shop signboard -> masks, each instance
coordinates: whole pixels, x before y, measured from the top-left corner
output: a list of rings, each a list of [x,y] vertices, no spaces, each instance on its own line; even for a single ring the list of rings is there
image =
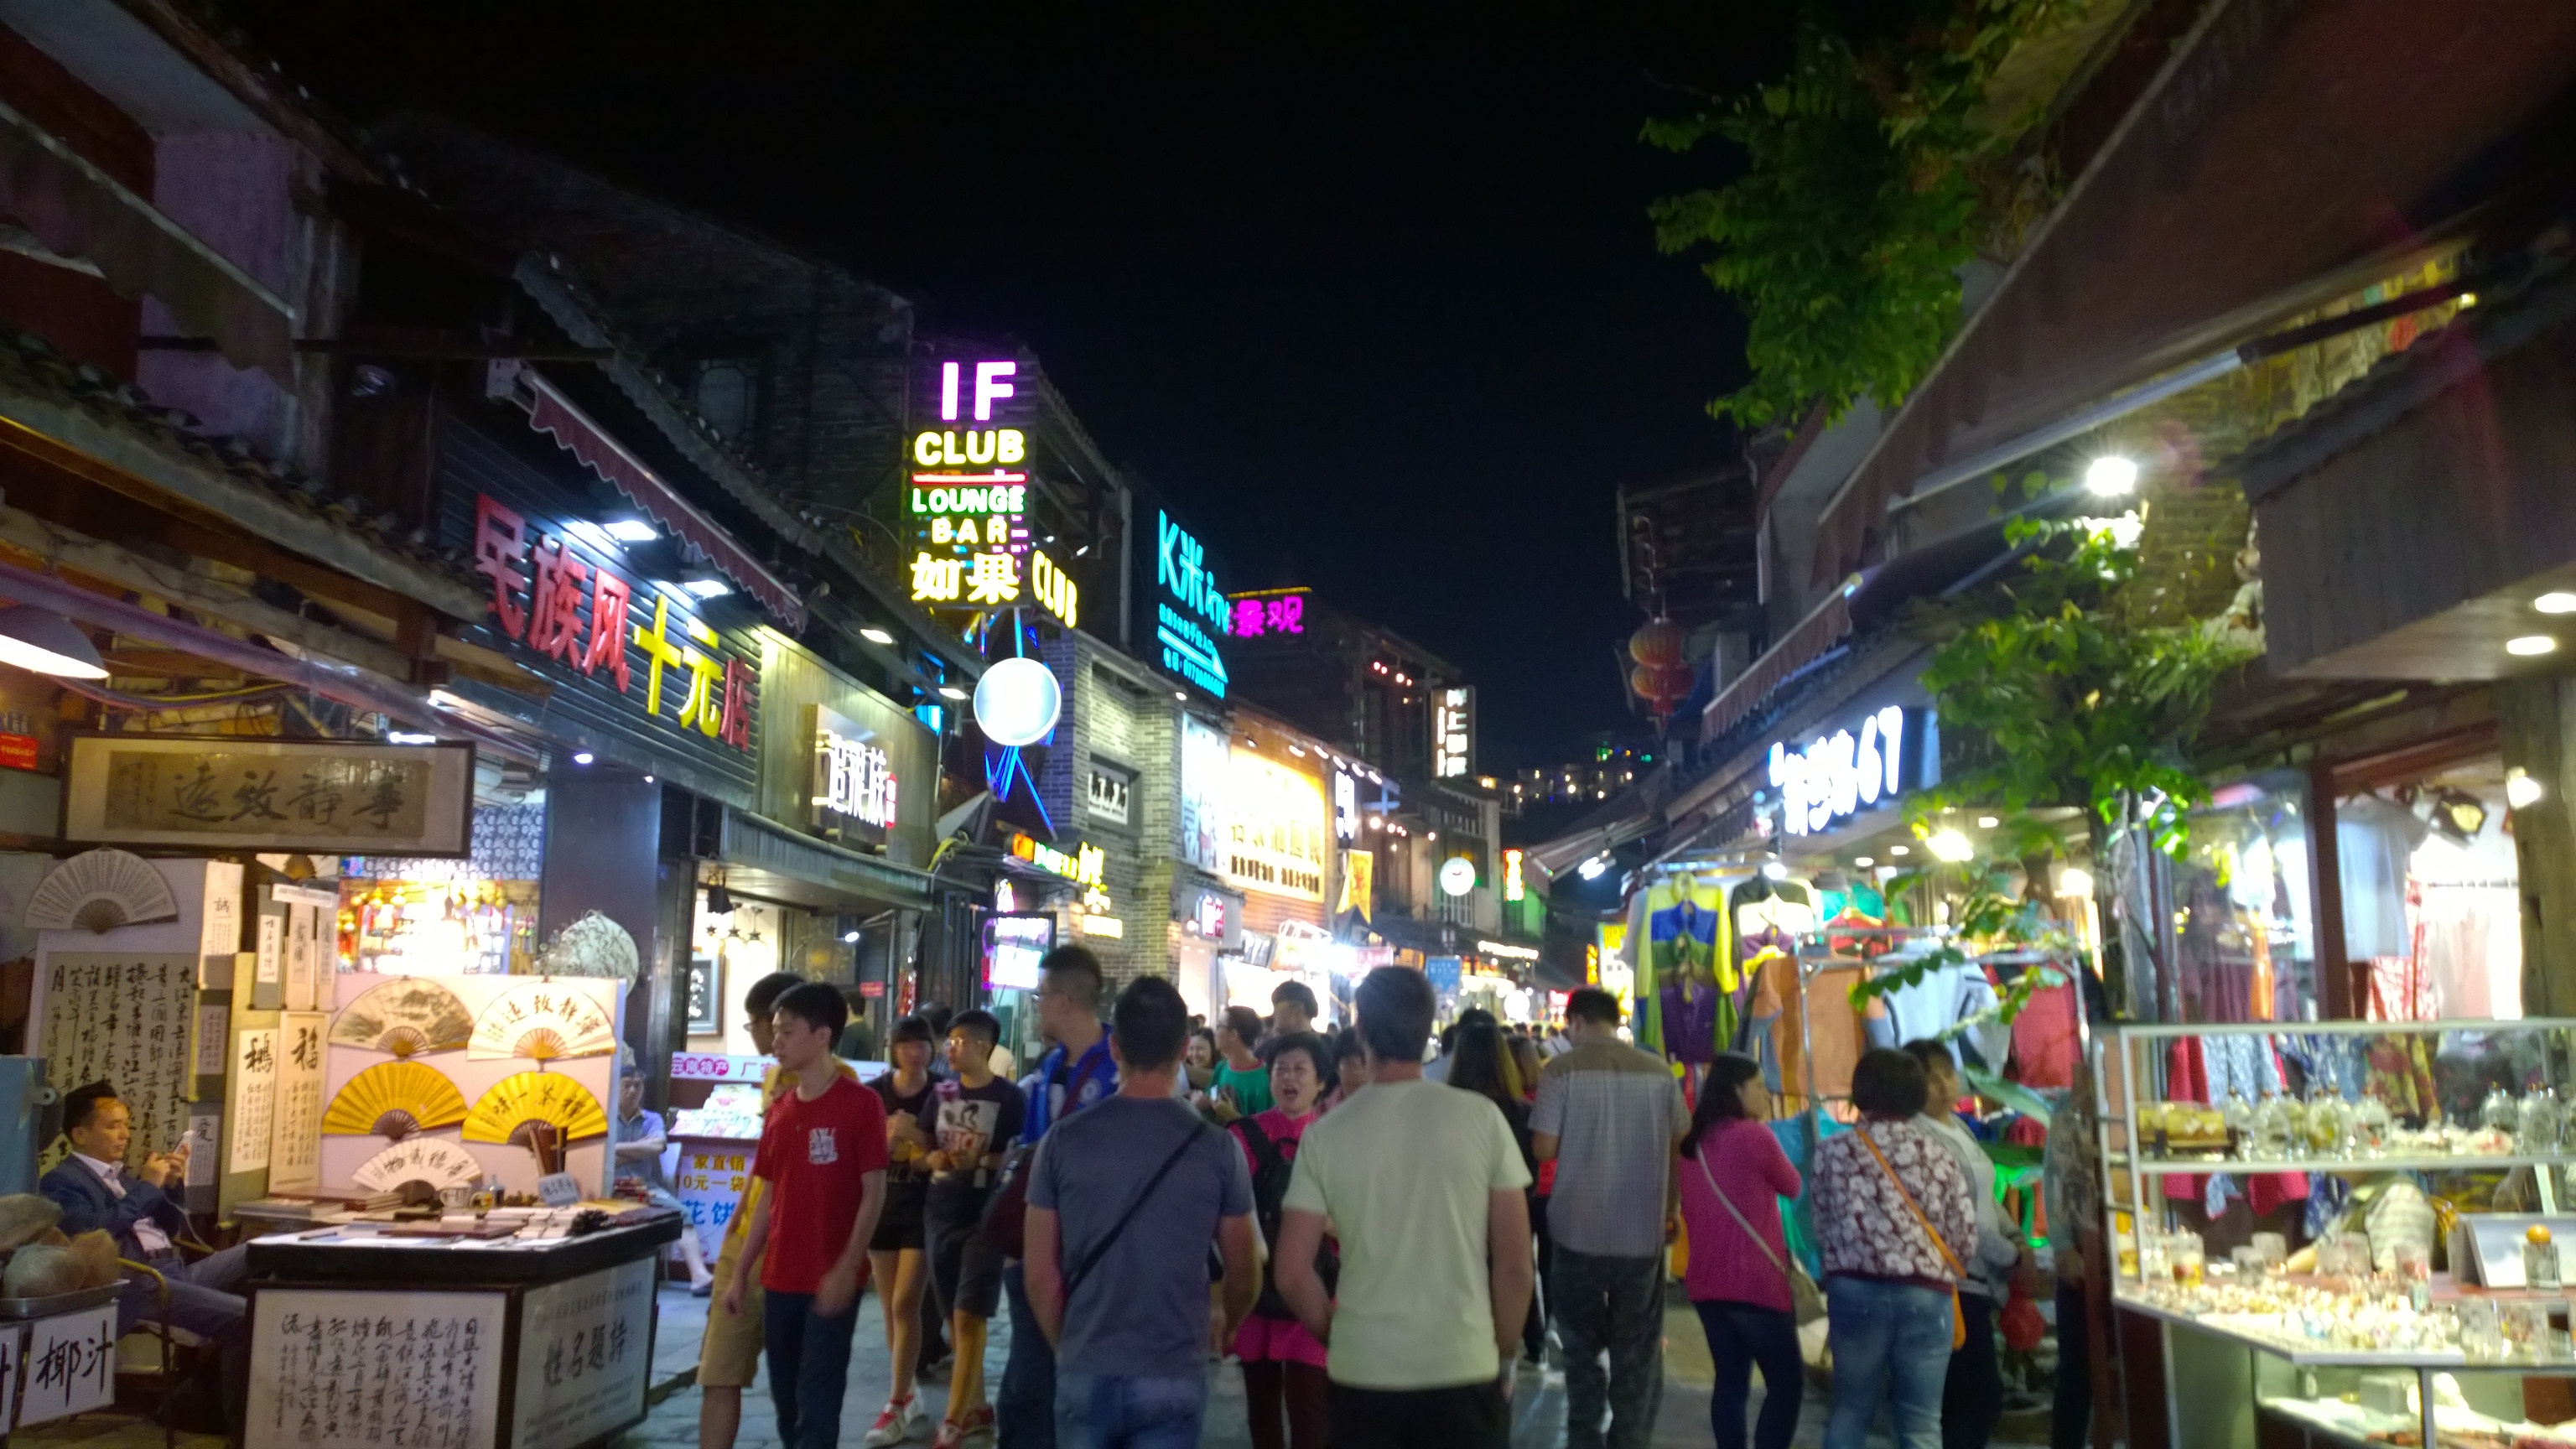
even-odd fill
[[[1075,842],[1068,851],[1017,832],[1010,838],[1007,849],[1012,856],[1084,888],[1077,902],[1077,929],[1086,934],[1109,936],[1121,934],[1121,928],[1114,918],[1115,905],[1105,886],[1106,851],[1100,846],[1086,842]],[[1088,929],[1084,918],[1107,918],[1107,929]]]
[[[1303,635],[1306,631],[1305,611],[1310,589],[1296,587],[1230,595],[1231,611],[1225,633],[1235,639],[1280,638]]]
[[[633,536],[611,533],[583,485],[563,486],[562,477],[588,478],[538,434],[514,435],[517,449],[460,420],[441,437],[442,541],[466,553],[487,596],[483,616],[465,638],[499,653],[545,682],[544,723],[552,732],[589,742],[624,744],[638,763],[730,804],[747,805],[753,788],[761,686],[761,607],[722,578],[688,563],[682,543],[635,519]],[[448,688],[474,704],[535,719],[538,705],[460,674]],[[544,463],[530,461],[527,449],[545,453]]]
[[[421,746],[115,734],[75,736],[69,743],[62,836],[67,840],[176,847],[192,852],[288,850],[305,853],[389,854],[452,857],[470,854],[474,751],[470,745]]]
[[[991,989],[1035,990],[1040,980],[1039,963],[1055,944],[1055,917],[1042,912],[987,915],[983,932],[985,985]]]
[[[530,1288],[522,1297],[517,1338],[517,1371],[513,1410],[513,1449],[565,1449],[594,1442],[644,1418],[650,1365],[656,1258],[644,1258],[571,1280]]]
[[[1321,780],[1252,749],[1233,750],[1230,761],[1224,875],[1242,889],[1319,903],[1323,902],[1330,826]]]
[[[1151,586],[1141,596],[1152,604],[1148,618],[1154,629],[1154,650],[1147,656],[1168,673],[1222,700],[1231,681],[1218,640],[1227,634],[1234,616],[1232,601],[1223,593],[1203,542],[1167,512],[1157,508],[1149,555],[1152,568]]]
[[[1182,720],[1182,759],[1179,818],[1179,856],[1184,863],[1211,872],[1224,869],[1225,805],[1229,782],[1230,740],[1224,731],[1192,715]]]
[[[1474,707],[1472,687],[1446,687],[1436,691],[1432,738],[1434,773],[1441,778],[1463,777],[1471,772]]]
[[[874,731],[818,704],[809,707],[807,731],[812,751],[811,825],[820,833],[878,844],[896,822],[899,785],[890,753]]]
[[[1937,782],[1937,766],[1927,767],[1934,746],[1930,710],[1892,704],[1861,713],[1812,732],[1803,745],[1785,739],[1770,745],[1766,781],[1777,793],[1786,834],[1800,836],[1821,832],[1862,812],[1893,806],[1903,795]]]
[[[118,1309],[114,1303],[37,1320],[29,1329],[25,1353],[25,1386],[19,1402],[18,1426],[26,1427],[109,1406],[114,1401]]]
[[[1173,895],[1173,915],[1186,936],[1211,943],[1220,951],[1232,951],[1238,948],[1243,938],[1243,898],[1237,893],[1205,886],[1176,884]]]
[[[1021,359],[963,355],[941,359],[919,372],[928,391],[921,401],[928,424],[913,433],[906,447],[906,512],[912,523],[911,594],[916,604],[978,609],[1034,606],[1068,628],[1081,624],[1079,584],[1043,546],[1031,509],[1037,498],[1033,426],[1041,390],[1033,365]]]
[[[1463,959],[1455,956],[1435,956],[1425,958],[1424,971],[1436,991],[1455,994],[1461,988],[1463,976]]]

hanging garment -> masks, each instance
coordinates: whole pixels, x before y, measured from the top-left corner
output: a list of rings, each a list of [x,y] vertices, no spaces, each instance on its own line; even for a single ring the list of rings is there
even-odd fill
[[[1884,992],[1886,1046],[1941,1036],[1959,1023],[1982,1013],[1987,1019],[1946,1041],[1954,1062],[1963,1063],[1962,1044],[1974,1052],[1977,1065],[1999,1071],[2006,1059],[2012,1039],[2011,1026],[1993,1018],[2000,997],[1983,967],[1974,962],[1958,962],[1928,970],[1917,982]],[[1875,963],[1881,970],[1894,969],[1894,952]]]
[[[1809,978],[1803,993],[1813,1051],[1812,1074],[1817,1097],[1834,1100],[1849,1098],[1853,1072],[1866,1043],[1862,1015],[1853,1007],[1848,993],[1862,978],[1864,967],[1854,964],[1827,966]]]
[[[2054,1089],[2070,1087],[2081,1050],[2076,1010],[2076,987],[2070,979],[2055,986],[2039,987],[2033,992],[2011,1025],[2011,1049],[2015,1079],[2027,1086]]]
[[[1637,890],[1630,900],[1627,924],[1619,951],[1630,973],[1633,997],[1630,1012],[1633,1038],[1643,1050],[1662,1052],[1661,1002],[1660,989],[1647,939],[1658,881]]]
[[[2168,1047],[2167,1099],[2222,1106],[2231,1085],[2251,1103],[2259,1098],[2246,1087],[2282,1089],[2286,1073],[2268,1038],[2246,1036],[2178,1037]],[[2309,1196],[2310,1182],[2305,1173],[2264,1173],[2245,1177],[2240,1185],[2250,1207],[2259,1216],[2288,1201]],[[2199,1177],[2175,1175],[2164,1178],[2166,1197],[2177,1200],[2201,1199],[2214,1218],[2224,1209],[2224,1196],[2237,1182],[2214,1183]]]
[[[1667,1058],[1693,1065],[1712,1061],[1718,1047],[1717,986],[1713,970],[1716,942],[1723,925],[1723,908],[1711,909],[1696,879],[1683,877],[1663,879],[1650,889],[1647,918],[1648,950],[1654,960],[1661,1047]]]
[[[2410,810],[2374,795],[2365,795],[2336,807],[2336,840],[2343,897],[2343,923],[2347,959],[2412,956],[2405,906],[2406,884],[2411,854],[2429,833],[2429,826]]]

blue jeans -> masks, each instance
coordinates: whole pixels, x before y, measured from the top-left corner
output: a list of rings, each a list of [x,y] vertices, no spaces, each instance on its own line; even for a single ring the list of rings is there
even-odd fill
[[[1951,1354],[1952,1310],[1949,1295],[1929,1288],[1834,1275],[1827,1282],[1833,1373],[1832,1400],[1823,1449],[1862,1449],[1882,1398],[1891,1399],[1896,1440],[1901,1449],[1941,1449],[1941,1410]]]
[[[1712,1428],[1717,1449],[1746,1449],[1746,1416],[1752,1373],[1758,1365],[1765,1385],[1765,1399],[1754,1434],[1753,1449],[1789,1449],[1797,1430],[1804,1385],[1804,1371],[1794,1316],[1790,1312],[1737,1302],[1710,1300],[1694,1302],[1716,1370],[1711,1400]]]
[[[780,1443],[786,1449],[838,1449],[842,1405],[856,1322],[856,1300],[838,1316],[825,1316],[815,1311],[815,1295],[769,1291],[763,1296],[766,1357]]]
[[[1194,1449],[1199,1444],[1208,1386],[1203,1372],[1177,1377],[1114,1375],[1068,1372],[1059,1366],[1056,1375],[1055,1422],[1059,1449]]]

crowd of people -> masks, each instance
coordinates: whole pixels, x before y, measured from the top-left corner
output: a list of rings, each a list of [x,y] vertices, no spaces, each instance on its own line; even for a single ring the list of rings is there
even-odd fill
[[[1620,1003],[1597,989],[1572,993],[1563,1029],[1542,1039],[1471,1010],[1432,1042],[1437,996],[1421,972],[1380,969],[1358,982],[1346,1029],[1321,1031],[1306,987],[1283,985],[1268,1020],[1239,1006],[1202,1025],[1168,980],[1139,978],[1108,1000],[1098,961],[1076,945],[1049,954],[1033,999],[1046,1054],[1017,1082],[994,1069],[999,1025],[988,1012],[924,1010],[888,1032],[889,1071],[863,1087],[834,1055],[849,1009],[833,988],[781,975],[755,985],[746,1006],[776,1064],[752,1190],[721,1250],[700,1371],[702,1449],[731,1449],[744,1387],[765,1355],[783,1445],[837,1446],[860,1285],[873,1280],[885,1319],[893,1392],[862,1442],[1037,1449],[1174,1449],[1201,1441],[1213,1359],[1241,1374],[1252,1442],[1261,1449],[1505,1445],[1518,1369],[1558,1343],[1570,1449],[1643,1449],[1660,1407],[1667,1247],[1688,1230],[1687,1288],[1717,1368],[1711,1427],[1719,1449],[1745,1449],[1752,1374],[1766,1384],[1753,1449],[1787,1449],[1805,1392],[1799,1310],[1820,1295],[1789,1253],[1780,1202],[1806,1191],[1814,1209],[1834,1365],[1827,1449],[1858,1449],[1883,1404],[1905,1449],[1981,1449],[2001,1410],[1992,1321],[2011,1275],[2033,1272],[2028,1248],[1997,1223],[1989,1164],[1949,1111],[1960,1090],[1949,1047],[1929,1041],[1866,1053],[1853,1075],[1858,1122],[1818,1143],[1805,1182],[1771,1129],[1763,1074],[1749,1057],[1719,1057],[1690,1104],[1668,1064],[1622,1038]],[[987,1325],[1008,1297],[1007,1365],[989,1397],[982,1379]],[[948,1392],[934,1428],[918,1385],[946,1362]]]

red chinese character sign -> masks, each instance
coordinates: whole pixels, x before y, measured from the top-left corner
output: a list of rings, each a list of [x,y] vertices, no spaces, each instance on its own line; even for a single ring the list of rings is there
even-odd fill
[[[1301,588],[1265,591],[1230,596],[1226,632],[1234,638],[1256,638],[1268,636],[1299,636],[1305,633],[1305,610],[1308,591]]]
[[[716,629],[667,592],[654,590],[648,602],[637,598],[633,583],[602,557],[576,553],[576,537],[548,531],[486,494],[476,494],[473,530],[473,566],[492,591],[486,620],[494,629],[541,660],[607,685],[638,703],[643,714],[739,751],[751,750],[757,698],[757,669],[739,648],[729,649]]]

